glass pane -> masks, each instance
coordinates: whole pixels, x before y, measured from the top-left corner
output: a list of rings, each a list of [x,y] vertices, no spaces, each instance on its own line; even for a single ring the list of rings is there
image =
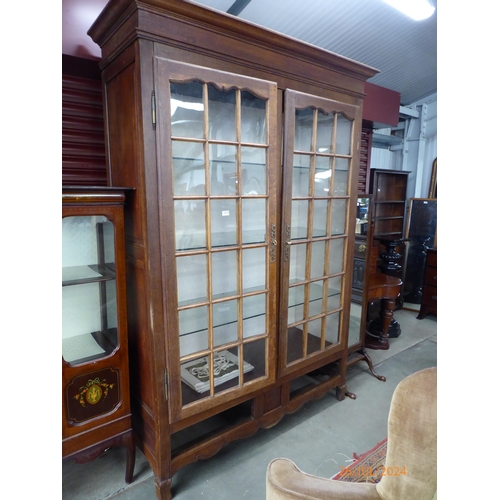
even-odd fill
[[[330,315],[326,316],[326,346],[338,343],[339,337],[340,313],[337,312]]]
[[[301,155],[295,154],[294,157],[293,173],[292,188],[292,197],[305,197],[309,195],[309,187],[311,156],[309,155]]]
[[[236,156],[237,150],[236,146],[224,146],[210,144],[210,195],[234,195],[237,191],[237,177]]]
[[[340,114],[338,114],[337,117],[336,145],[336,154],[343,154],[347,155],[351,154],[351,141],[352,121]]]
[[[321,348],[321,334],[322,318],[308,322],[307,355],[319,351]]]
[[[346,218],[347,200],[343,199],[338,200],[333,200],[332,205],[332,222],[331,235],[337,235],[344,234],[346,226]]]
[[[242,199],[242,244],[261,243],[266,240],[266,219],[266,199]]]
[[[298,151],[304,151],[308,152],[312,151],[312,134],[314,115],[314,111],[311,107],[303,110],[296,110],[295,115],[295,126],[294,149]]]
[[[226,296],[235,295],[237,292],[237,275],[238,271],[237,262],[237,251],[232,251],[230,252],[216,252],[212,253],[212,299],[221,298]]]
[[[314,208],[313,217],[313,237],[319,237],[326,236],[328,202],[327,200],[315,200],[313,203]]]
[[[254,148],[242,147],[241,150],[242,172],[242,195],[263,195],[267,193],[267,187],[266,176],[267,172],[266,165],[266,150],[262,148]]]
[[[321,314],[323,311],[323,289],[324,281],[319,281],[310,284],[309,309],[308,313],[308,317],[312,317]]]
[[[246,338],[267,333],[266,332],[266,294],[261,294],[252,296],[243,298],[243,337]]]
[[[248,363],[252,368],[244,372],[244,382],[246,383],[260,377],[266,376],[266,349],[267,341],[264,339],[260,339],[243,345],[243,354],[245,363]]]
[[[203,302],[207,300],[207,254],[200,255],[184,256],[176,258],[177,277],[177,290],[179,306]]]
[[[318,242],[313,242],[312,245],[311,268],[310,277],[313,278],[320,277],[325,275],[324,269],[325,265],[325,241],[320,241]]]
[[[208,311],[206,306],[191,309],[179,311],[180,352],[180,356],[185,356],[196,352],[208,349]]]
[[[212,199],[210,203],[211,209],[211,241],[212,247],[229,246],[235,245],[237,241],[237,225],[236,200],[232,199],[222,199],[220,200]]]
[[[62,218],[62,354],[64,359],[71,364],[75,364],[103,357],[111,353],[117,345],[118,341],[117,323],[116,282],[114,278],[115,263],[114,240],[114,225],[105,216],[78,216]]]
[[[243,283],[243,291],[246,292],[265,289],[266,285],[266,248],[264,247],[258,248],[246,249],[242,251],[243,259],[242,265]]]
[[[320,109],[318,112],[317,137],[316,151],[322,153],[333,153],[332,142],[333,137],[333,133],[334,113],[324,114]]]
[[[362,311],[362,306],[353,302],[351,304],[351,312],[349,326],[348,343],[348,347],[358,343],[360,340],[361,323]]]
[[[291,245],[290,256],[289,280],[290,284],[296,282],[305,280],[306,272],[306,252],[307,244],[301,244],[297,245]]]
[[[292,362],[303,358],[303,324],[296,327],[292,327],[288,329],[287,350],[287,364],[290,364]]]
[[[180,251],[206,248],[205,208],[205,200],[178,200],[174,202],[175,218],[175,227],[176,249]]]
[[[305,300],[304,298],[305,288],[302,284],[301,286],[291,287],[289,288],[288,307],[288,324],[292,324],[304,319],[304,304]]]
[[[203,138],[203,119],[204,115],[203,94],[203,84],[196,81],[185,83],[170,83],[171,101],[170,100],[171,108],[172,136],[177,137]]]
[[[328,280],[328,293],[327,310],[330,311],[337,310],[340,306],[340,297],[342,282],[342,276],[337,276],[339,277],[332,278]]]
[[[344,268],[343,264],[344,262],[344,245],[345,239],[341,238],[339,239],[334,239],[330,240],[330,249],[329,270],[329,274],[333,274],[342,272]]]
[[[292,203],[291,226],[291,239],[301,239],[307,237],[308,211],[309,204],[307,200],[293,200]]]
[[[261,99],[246,91],[241,91],[241,142],[265,144],[267,143],[266,132],[266,101]]]
[[[209,138],[213,140],[236,141],[236,89],[230,89],[227,91],[220,91],[212,85],[208,85],[209,131]],[[224,145],[220,145],[222,151],[225,147]],[[217,157],[224,155],[218,152]]]
[[[332,162],[332,158],[330,157],[316,156],[316,167],[314,179],[314,196],[330,196],[330,182],[332,170],[331,166]]]
[[[107,355],[101,339],[103,330],[103,325],[101,319],[101,312],[100,289],[99,283],[90,283],[80,285],[62,286],[62,356],[69,363],[76,364],[93,357],[98,358]],[[102,308],[107,308],[105,303]]]
[[[334,196],[347,196],[348,180],[348,175],[349,161],[348,159],[336,158],[335,162],[334,185]]]
[[[172,141],[173,171],[174,195],[205,195],[205,176],[204,153],[203,144],[194,142]]]
[[[114,261],[114,238],[109,236],[114,234],[112,223],[104,216],[79,216],[75,217],[63,217],[62,222],[62,258],[63,280],[90,277],[98,277],[103,274],[97,271],[98,255],[98,227],[102,228],[102,236],[107,235],[102,245],[108,248],[102,248],[106,253],[106,261],[110,263]],[[83,266],[88,270],[81,269],[89,276],[80,276],[77,270],[72,270],[69,268]],[[88,267],[94,265],[93,270]],[[67,273],[66,277],[63,273]]]
[[[238,300],[233,300],[230,301],[213,304],[213,339],[215,347],[238,340]]]

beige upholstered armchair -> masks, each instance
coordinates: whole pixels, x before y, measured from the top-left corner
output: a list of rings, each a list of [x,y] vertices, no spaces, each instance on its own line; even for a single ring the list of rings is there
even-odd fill
[[[272,461],[267,468],[266,500],[293,500],[297,499],[340,500],[436,500],[437,494],[437,368],[428,368],[415,373],[402,380],[395,389],[391,403],[388,420],[388,431],[386,467],[406,467],[406,475],[393,476],[385,475],[378,484],[344,482],[312,476],[299,470],[294,463],[287,459],[279,458]]]

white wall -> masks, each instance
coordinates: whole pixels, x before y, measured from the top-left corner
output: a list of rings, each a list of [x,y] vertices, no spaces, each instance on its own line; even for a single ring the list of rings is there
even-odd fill
[[[433,162],[437,155],[437,94],[432,95],[413,104],[405,107],[418,112],[418,118],[408,118],[401,120],[399,134],[404,137],[403,144],[385,149],[372,147],[370,168],[379,168],[409,171],[407,198],[423,198],[428,196]],[[391,134],[391,128],[374,130],[378,134]]]

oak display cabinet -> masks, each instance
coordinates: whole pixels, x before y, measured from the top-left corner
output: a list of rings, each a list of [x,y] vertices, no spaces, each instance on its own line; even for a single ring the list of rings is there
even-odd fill
[[[154,470],[157,498],[170,499],[172,477],[182,466],[214,454],[229,442],[273,425],[311,399],[336,389],[338,399],[344,399],[353,264],[352,257],[355,225],[363,85],[377,70],[192,3],[170,0],[110,1],[88,33],[101,47],[109,178],[112,184],[135,187],[126,222],[127,284],[134,426],[140,447]]]
[[[62,457],[82,463],[96,458],[111,446],[125,446],[127,450],[125,477],[127,483],[131,483],[135,460],[135,450],[130,407],[125,278],[124,231],[124,213],[125,191],[119,188],[63,187],[62,196]]]

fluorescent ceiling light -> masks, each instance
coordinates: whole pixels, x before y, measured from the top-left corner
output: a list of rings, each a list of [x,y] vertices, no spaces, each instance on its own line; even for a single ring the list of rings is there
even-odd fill
[[[426,19],[430,17],[435,11],[435,7],[427,0],[384,0],[385,2],[411,18],[417,21]]]

